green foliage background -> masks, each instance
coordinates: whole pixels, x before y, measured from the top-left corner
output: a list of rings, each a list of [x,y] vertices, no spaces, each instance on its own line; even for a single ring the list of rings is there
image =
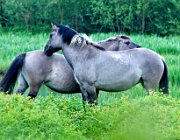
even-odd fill
[[[107,32],[111,31],[133,33],[146,33],[150,34],[153,33],[162,35],[179,34],[180,32],[180,0],[77,0],[79,1],[73,0],[33,0],[0,0],[0,25],[3,27],[22,27],[28,30],[39,31],[46,30],[52,21],[56,21],[58,23],[67,24],[79,31],[87,33],[98,32]]]

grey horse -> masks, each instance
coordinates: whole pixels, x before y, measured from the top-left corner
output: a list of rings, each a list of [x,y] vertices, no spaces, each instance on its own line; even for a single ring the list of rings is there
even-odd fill
[[[96,103],[98,97],[97,90],[112,91],[121,91],[126,90],[130,88],[140,82],[147,91],[147,92],[154,91],[159,83],[159,88],[163,91],[164,95],[168,93],[168,75],[167,68],[164,62],[160,56],[156,53],[146,48],[132,49],[121,51],[107,51],[99,45],[93,42],[88,41],[80,35],[74,30],[68,27],[61,25],[54,25],[51,32],[49,40],[46,45],[44,50],[46,55],[53,54],[51,53],[61,49],[63,52],[66,59],[72,68],[74,76],[76,81],[80,86],[83,101],[90,103]]]
[[[26,90],[29,86],[30,87],[30,91],[27,95],[31,97],[36,97],[41,86],[43,84],[45,85],[54,91],[61,93],[80,93],[80,89],[73,76],[73,72],[63,55],[59,54],[55,54],[50,57],[47,57],[44,53],[44,52],[40,50],[35,50],[37,51],[26,52],[28,53],[21,54],[15,58],[4,77],[0,85],[1,91],[5,92],[12,93],[15,84],[18,77],[18,87],[16,92],[19,93],[23,94]],[[136,44],[127,37],[125,36],[115,36],[117,37],[107,39],[99,42],[98,43],[103,45],[104,48],[110,50],[117,50],[118,46],[121,50],[127,49],[131,49],[139,47],[140,46]],[[108,46],[110,45],[111,47]]]
[[[118,35],[115,37],[111,37],[105,40],[103,40],[99,42],[97,42],[97,43],[107,50],[118,51],[126,50],[136,48],[141,48],[141,46],[135,43],[127,36],[122,35]]]

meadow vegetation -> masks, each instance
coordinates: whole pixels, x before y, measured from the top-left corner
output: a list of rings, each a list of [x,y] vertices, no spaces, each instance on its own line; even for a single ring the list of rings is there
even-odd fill
[[[37,99],[33,101],[29,101],[28,97],[16,95],[8,95],[0,94],[0,133],[1,139],[59,139],[103,139],[107,140],[111,139],[142,140],[179,140],[180,138],[180,88],[180,43],[179,36],[173,36],[161,37],[154,35],[140,35],[132,34],[131,36],[132,40],[143,47],[150,48],[163,56],[167,63],[169,71],[169,85],[170,95],[167,97],[163,97],[161,93],[157,93],[154,95],[147,96],[140,84],[130,90],[118,93],[100,92],[99,102],[99,106],[92,108],[86,106],[87,111],[84,112],[80,94],[70,95],[61,95],[51,91],[45,87],[42,87]],[[0,31],[0,73],[4,73],[7,69],[14,58],[19,54],[23,52],[27,52],[32,50],[43,49],[49,37],[49,33],[44,33],[34,34],[27,32],[8,32]],[[92,40],[97,41],[108,38],[108,37],[117,35],[119,33],[110,33],[106,34],[102,33],[90,34]]]
[[[17,140],[24,139],[30,140],[35,139],[82,139],[86,140],[90,139],[99,140],[120,140],[118,139],[128,140],[180,140],[180,134],[179,136],[180,128],[179,124],[180,120],[180,102],[170,97],[164,97],[160,95],[148,96],[136,99],[129,99],[125,96],[120,99],[114,98],[113,103],[92,108],[86,105],[86,111],[85,113],[81,101],[76,98],[69,98],[65,97],[61,98],[56,98],[52,96],[41,97],[31,102],[28,98],[23,98],[22,96],[12,95],[6,95],[0,94],[0,134],[2,140],[9,139]]]

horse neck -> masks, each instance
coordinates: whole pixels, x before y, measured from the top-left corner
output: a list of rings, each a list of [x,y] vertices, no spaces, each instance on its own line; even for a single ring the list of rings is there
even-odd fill
[[[118,51],[130,49],[130,47],[129,46],[122,43],[123,42],[115,41],[108,41],[110,42],[105,43],[107,42],[103,42],[99,44],[105,49],[111,51]]]
[[[106,41],[108,42],[103,42],[99,44],[104,48],[104,49],[112,51],[116,51],[117,47],[119,47],[119,43],[116,41]]]
[[[73,48],[70,46],[65,44],[63,45],[62,46],[62,50],[65,57],[67,61],[70,65],[73,69],[73,64],[75,63],[77,55],[77,51]]]

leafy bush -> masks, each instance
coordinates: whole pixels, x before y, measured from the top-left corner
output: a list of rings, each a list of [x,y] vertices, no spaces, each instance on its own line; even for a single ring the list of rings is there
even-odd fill
[[[111,139],[144,140],[171,140],[180,139],[180,134],[179,136],[180,128],[179,124],[180,122],[180,102],[170,97],[165,97],[156,95],[152,96],[148,96],[134,100],[123,97],[120,99],[114,99],[114,102],[108,105],[99,106],[91,108],[87,104],[85,113],[82,103],[75,98],[58,98],[50,96],[39,98],[33,101],[18,95],[8,95],[0,94],[0,133],[1,139],[49,139],[98,139],[107,139],[107,140]]]

